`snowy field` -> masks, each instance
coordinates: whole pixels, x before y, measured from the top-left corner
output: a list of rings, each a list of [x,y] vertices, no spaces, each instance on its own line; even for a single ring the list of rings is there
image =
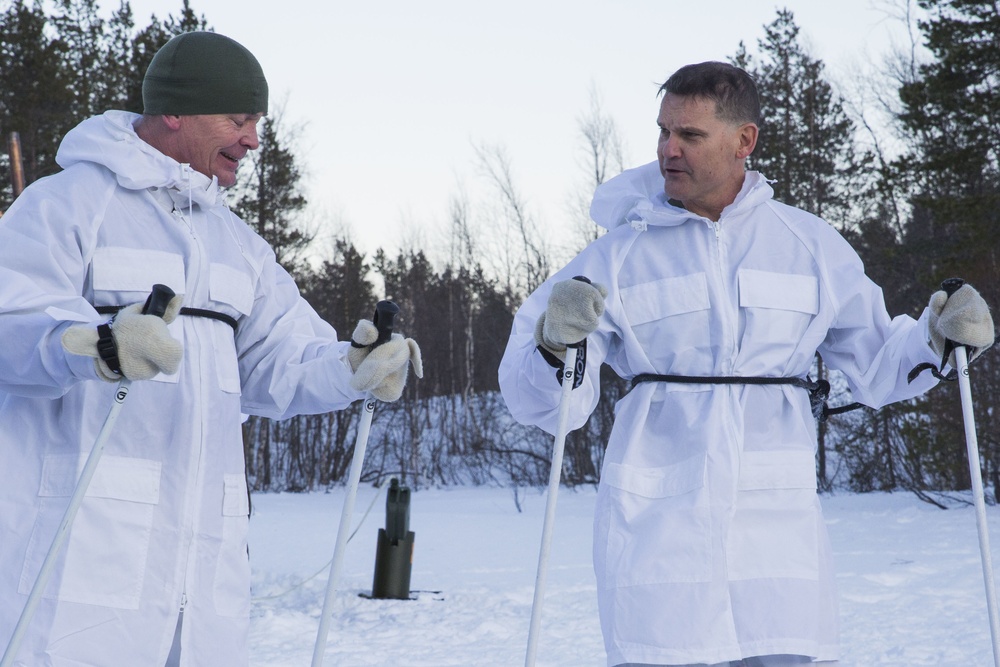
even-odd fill
[[[544,490],[521,490],[519,514],[512,490],[485,488],[423,490],[412,493],[410,527],[416,534],[411,586],[415,600],[369,600],[359,594],[371,594],[377,533],[385,521],[385,490],[362,486],[357,499],[355,521],[360,528],[347,547],[324,665],[360,667],[506,667],[523,665],[545,503]],[[823,496],[823,504],[834,550],[841,604],[842,665],[846,667],[989,666],[993,661],[974,510],[971,506],[942,511],[906,493]],[[251,664],[255,667],[303,667],[311,661],[344,492],[341,488],[329,493],[255,495],[250,540],[254,600],[251,629]],[[537,660],[538,667],[605,667],[597,614],[595,581],[591,565],[591,519],[595,495],[594,489],[560,491]],[[1000,507],[988,507],[994,561],[1000,562]]]

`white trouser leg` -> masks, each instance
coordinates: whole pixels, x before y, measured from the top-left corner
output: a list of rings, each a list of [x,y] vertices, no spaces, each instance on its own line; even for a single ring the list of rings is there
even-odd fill
[[[740,661],[732,662],[727,661],[722,663],[716,663],[709,665],[705,663],[689,663],[681,665],[656,665],[645,663],[624,663],[615,667],[740,667],[741,663]]]
[[[808,656],[786,655],[755,656],[742,660],[707,665],[706,663],[690,663],[682,665],[652,665],[644,663],[624,663],[616,667],[798,667],[807,665],[811,667],[834,667],[839,663],[835,661],[813,661]]]
[[[178,615],[178,620],[172,645],[165,664],[165,667],[179,667],[180,663],[180,655],[181,633],[183,618],[183,611]]]
[[[797,667],[807,665],[814,667],[833,667],[837,665],[837,661],[813,661],[810,657],[794,655],[771,655],[747,658],[742,661],[733,664],[745,667]]]

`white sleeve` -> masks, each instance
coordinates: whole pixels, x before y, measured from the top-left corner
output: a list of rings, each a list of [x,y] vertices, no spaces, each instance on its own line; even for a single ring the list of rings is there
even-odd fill
[[[0,220],[0,328],[4,336],[0,351],[0,391],[16,395],[58,398],[80,380],[97,380],[92,358],[68,354],[61,346],[61,334],[71,325],[105,320],[81,294],[98,226],[88,222],[99,218],[103,199],[101,192],[90,192],[87,200],[72,203],[64,190],[67,181],[58,175],[34,183],[25,190]]]
[[[551,365],[537,348],[534,338],[534,328],[539,316],[545,311],[548,298],[554,283],[582,275],[609,288],[609,293],[613,294],[612,277],[608,271],[609,262],[598,259],[599,254],[591,246],[564,268],[551,277],[526,299],[516,314],[511,333],[499,369],[499,382],[503,397],[512,416],[520,423],[537,426],[550,433],[557,431],[561,386],[557,377],[558,369]],[[587,360],[582,385],[572,391],[569,415],[569,429],[577,429],[585,423],[595,408],[600,397],[600,370],[613,335],[606,310],[597,330],[587,338]]]
[[[312,307],[300,295],[298,288],[287,272],[275,262],[272,256],[264,262],[264,268],[255,290],[255,299],[251,315],[242,323],[236,340],[240,371],[243,410],[248,413],[279,419],[301,414],[316,414],[344,408],[365,396],[350,386],[352,372],[347,357],[350,341],[339,341],[333,327],[320,318]]]
[[[836,294],[837,312],[826,339],[818,349],[829,366],[844,373],[851,389],[854,400],[875,408],[922,394],[938,382],[928,373],[923,373],[910,384],[907,375],[918,364],[936,361],[928,342],[926,309],[918,321],[904,314],[891,319],[886,309],[882,290],[865,275],[862,263],[849,247],[836,249],[837,261],[830,267],[828,283]]]

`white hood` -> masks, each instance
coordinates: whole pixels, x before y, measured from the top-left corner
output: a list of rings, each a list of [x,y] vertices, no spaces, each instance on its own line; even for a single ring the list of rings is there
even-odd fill
[[[597,188],[590,210],[591,217],[599,225],[610,230],[626,223],[643,230],[646,225],[665,226],[678,225],[696,216],[685,209],[669,204],[664,191],[664,180],[656,161],[623,172]],[[772,197],[773,191],[764,177],[758,172],[750,171],[745,174],[743,187],[733,202],[722,211],[722,219],[738,210],[747,210]]]
[[[225,199],[216,179],[208,177],[165,155],[144,141],[136,133],[132,125],[142,116],[124,111],[109,111],[101,115],[90,118],[80,123],[65,136],[56,155],[57,164],[66,169],[78,163],[92,163],[105,167],[114,173],[121,187],[132,190],[142,190],[150,188],[166,188],[177,202],[191,202],[205,208],[221,205]]]

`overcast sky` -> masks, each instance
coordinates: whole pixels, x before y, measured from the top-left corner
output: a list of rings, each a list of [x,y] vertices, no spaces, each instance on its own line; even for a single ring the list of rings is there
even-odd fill
[[[752,54],[779,7],[791,9],[812,56],[824,60],[832,78],[847,78],[851,71],[881,58],[893,43],[905,44],[905,25],[890,16],[895,0],[789,0],[783,3],[759,0],[503,0],[495,3],[472,0],[243,0],[192,0],[192,6],[214,29],[243,43],[258,57],[269,80],[273,112],[283,102],[285,123],[303,125],[295,151],[307,172],[306,191],[314,215],[327,234],[341,223],[362,252],[416,245],[431,249],[441,246],[452,200],[464,191],[476,210],[484,196],[473,145],[502,146],[510,159],[514,178],[536,223],[544,228],[554,246],[572,232],[568,201],[585,181],[579,119],[588,108],[591,90],[597,90],[606,114],[615,121],[626,149],[626,166],[636,166],[655,159],[657,88],[676,68],[691,62],[728,59],[743,40]],[[180,0],[131,0],[137,25],[145,26],[154,11],[159,19],[179,14]]]

